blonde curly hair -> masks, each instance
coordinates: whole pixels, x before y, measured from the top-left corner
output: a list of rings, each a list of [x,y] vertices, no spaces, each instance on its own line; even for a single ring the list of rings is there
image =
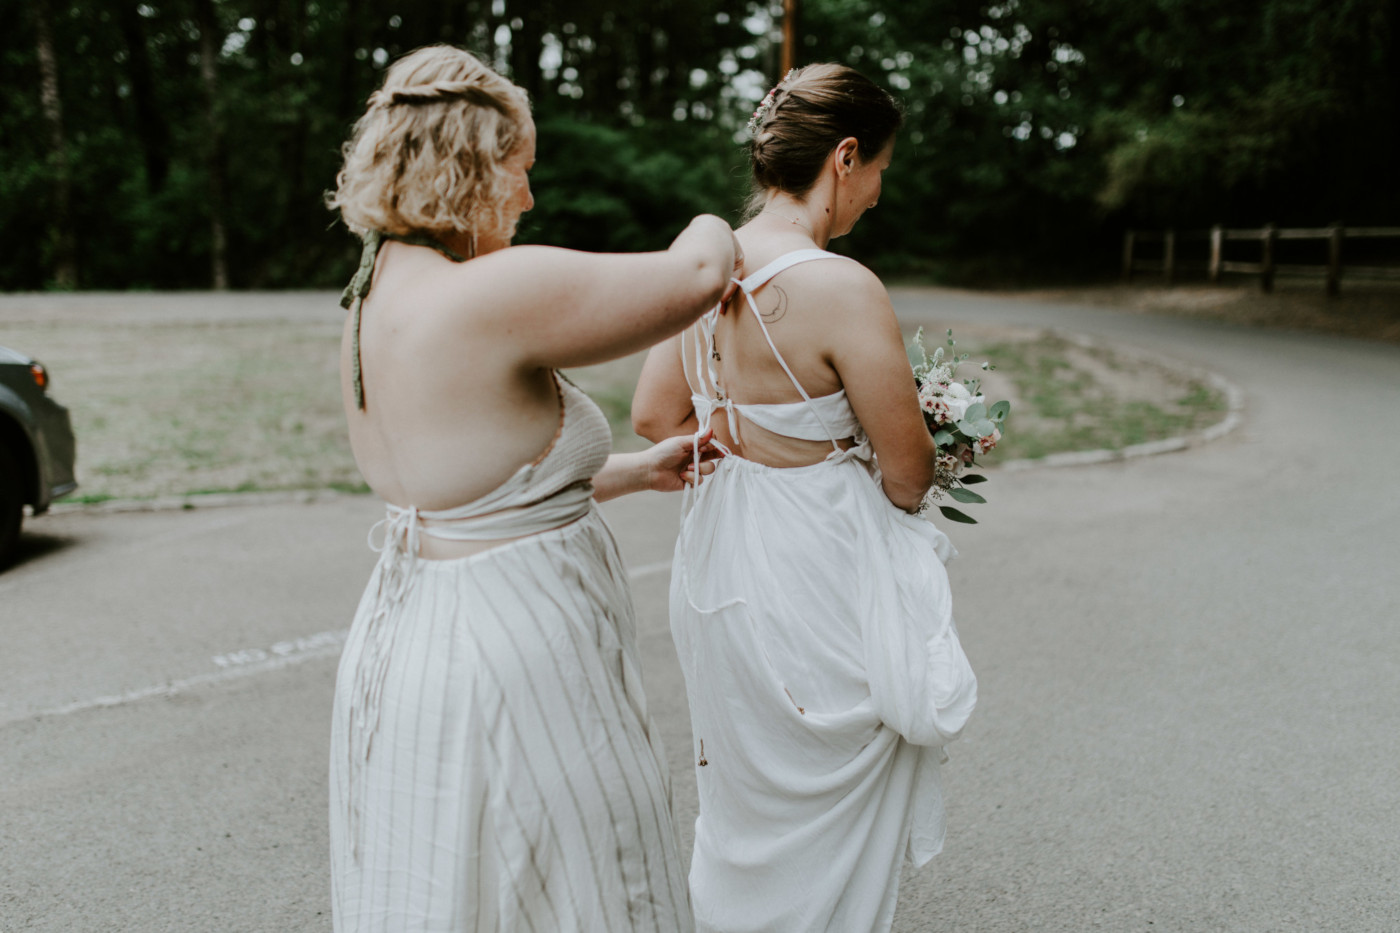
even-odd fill
[[[349,229],[362,236],[369,230],[398,235],[455,233],[472,235],[509,232],[501,208],[508,194],[502,163],[515,151],[530,120],[528,98],[523,91],[468,52],[445,44],[418,49],[395,62],[387,71],[382,88],[370,95],[366,110],[342,149],[344,163],[336,178],[336,190],[327,194],[327,207],[338,210]]]

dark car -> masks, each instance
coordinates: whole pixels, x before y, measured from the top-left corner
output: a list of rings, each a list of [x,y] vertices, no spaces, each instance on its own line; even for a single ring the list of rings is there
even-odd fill
[[[36,516],[47,510],[51,502],[77,488],[74,474],[75,442],[68,411],[48,396],[49,374],[43,365],[19,352],[0,346],[0,567],[6,566],[12,559],[22,523],[24,506],[29,505]]]

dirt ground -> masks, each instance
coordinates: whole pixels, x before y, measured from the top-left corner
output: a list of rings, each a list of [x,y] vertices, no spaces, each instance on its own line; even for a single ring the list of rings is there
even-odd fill
[[[1016,291],[1005,294],[1037,300],[1115,308],[1126,313],[1156,313],[1223,320],[1254,326],[1319,332],[1400,344],[1400,282],[1343,282],[1340,296],[1327,297],[1320,282],[1300,279],[1280,279],[1271,295],[1261,291],[1256,283],[1240,283],[1217,286],[1195,283],[1167,286],[1149,280],[1136,284]]]

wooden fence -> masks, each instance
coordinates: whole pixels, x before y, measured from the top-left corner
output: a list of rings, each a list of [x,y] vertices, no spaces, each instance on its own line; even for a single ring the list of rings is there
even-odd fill
[[[1130,282],[1134,272],[1147,271],[1160,273],[1169,285],[1186,269],[1204,269],[1210,282],[1217,283],[1224,272],[1259,275],[1264,292],[1272,292],[1275,275],[1322,276],[1328,295],[1338,295],[1343,271],[1343,245],[1348,240],[1400,238],[1400,228],[1348,228],[1338,225],[1322,228],[1281,229],[1269,224],[1259,229],[1227,229],[1218,225],[1205,232],[1149,231],[1129,230],[1125,232],[1123,250],[1123,279]],[[1325,265],[1284,264],[1275,262],[1276,244],[1282,240],[1319,240],[1327,242],[1327,261]],[[1359,278],[1400,280],[1400,265],[1392,266],[1345,266],[1346,275]],[[1209,260],[1204,263],[1179,261],[1177,254],[1178,242],[1209,240]],[[1224,256],[1226,242],[1245,241],[1258,244],[1259,262],[1228,261]],[[1147,243],[1162,243],[1160,259],[1145,259],[1134,256],[1138,246]]]

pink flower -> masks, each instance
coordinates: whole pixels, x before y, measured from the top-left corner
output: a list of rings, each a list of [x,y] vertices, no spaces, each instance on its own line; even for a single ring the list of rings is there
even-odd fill
[[[992,434],[978,439],[974,442],[979,454],[986,454],[996,447],[1002,435],[999,429],[994,428]]]

